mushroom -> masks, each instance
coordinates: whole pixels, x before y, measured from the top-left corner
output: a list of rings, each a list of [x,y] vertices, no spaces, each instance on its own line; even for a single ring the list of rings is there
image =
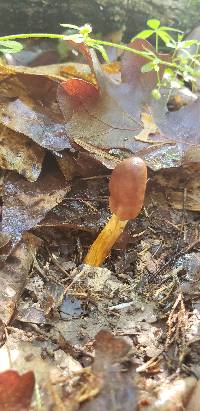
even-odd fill
[[[144,198],[147,180],[147,168],[145,163],[140,157],[131,157],[124,160],[118,164],[112,172],[109,184],[109,189],[110,193],[109,200],[109,205],[110,209],[113,214],[90,248],[84,260],[84,263],[93,266],[101,266],[108,255],[112,247],[123,231],[129,219],[135,219],[140,212],[143,205]]]

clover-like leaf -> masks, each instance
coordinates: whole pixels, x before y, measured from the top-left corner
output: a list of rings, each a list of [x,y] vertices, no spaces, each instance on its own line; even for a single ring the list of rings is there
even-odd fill
[[[160,27],[160,21],[157,19],[149,19],[147,22],[147,24],[151,29],[156,30]]]
[[[157,33],[158,35],[166,45],[172,40],[172,38],[167,32],[160,30],[159,29]]]
[[[139,33],[134,37],[132,38],[131,42],[135,40],[136,38],[145,39],[149,38],[154,32],[153,30],[145,30]]]
[[[23,49],[23,45],[20,43],[16,41],[4,40],[6,41],[0,41],[0,52],[3,53],[15,53],[19,52]]]
[[[153,71],[155,68],[155,66],[153,62],[149,62],[142,66],[141,71],[143,73],[145,73]]]

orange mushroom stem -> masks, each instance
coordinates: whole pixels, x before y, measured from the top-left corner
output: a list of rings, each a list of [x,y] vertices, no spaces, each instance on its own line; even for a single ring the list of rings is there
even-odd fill
[[[101,266],[109,254],[112,247],[123,231],[128,221],[128,220],[136,218],[140,212],[143,205],[147,180],[147,168],[145,163],[140,157],[132,157],[124,160],[116,166],[111,175],[109,186],[110,195],[109,200],[109,205],[110,209],[113,214],[90,248],[84,260],[84,263],[93,266]]]

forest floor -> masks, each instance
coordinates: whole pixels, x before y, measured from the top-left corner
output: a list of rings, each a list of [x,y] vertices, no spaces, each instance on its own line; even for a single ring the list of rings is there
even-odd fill
[[[157,127],[158,106],[163,107],[164,102],[144,108],[143,101],[146,97],[146,85],[140,83],[142,73],[138,71],[138,56],[130,57],[125,56],[123,70],[128,77],[123,85],[119,81],[121,66],[117,63],[103,67],[100,80],[95,60],[90,74],[88,65],[76,63],[30,68],[1,65],[0,133],[1,205],[2,230],[0,234],[1,267],[0,314],[1,321],[0,376],[0,399],[5,411],[27,410],[34,390],[31,410],[40,411],[84,410],[163,411],[197,411],[200,400],[200,279],[199,220],[200,201],[199,102],[195,100],[172,112],[164,123]],[[92,267],[83,263],[87,251],[110,216],[108,183],[112,169],[124,158],[135,154],[145,160],[148,167],[148,183],[142,212],[134,221],[130,221],[102,267]],[[180,129],[190,134],[187,141],[180,134]],[[130,68],[135,81],[127,84]],[[153,81],[146,75],[145,79],[151,90]],[[104,78],[103,92],[96,96]],[[124,93],[124,84],[130,88],[130,93]],[[153,107],[155,118],[148,107]],[[133,96],[134,86],[137,96]]]

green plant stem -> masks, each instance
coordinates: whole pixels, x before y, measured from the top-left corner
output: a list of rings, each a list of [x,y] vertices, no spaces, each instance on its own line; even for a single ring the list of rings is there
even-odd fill
[[[148,52],[143,52],[133,48],[123,45],[106,41],[93,39],[88,37],[85,41],[87,45],[92,47],[93,43],[95,45],[99,45],[113,47],[136,54],[146,58],[151,61],[153,61],[156,56],[157,55],[151,56],[150,56]],[[54,39],[67,40],[67,36],[66,35],[47,33],[31,33],[29,34],[23,34],[9,35],[1,37],[0,36],[0,41],[14,40],[18,39],[39,38],[49,38]],[[168,66],[169,67],[175,68],[179,67],[175,64],[163,60],[159,60],[159,64]]]
[[[17,39],[38,38],[48,38],[65,40],[67,37],[66,35],[62,35],[49,33],[31,33],[29,34],[23,34],[9,35],[1,37],[0,36],[0,41],[4,41]],[[154,58],[150,57],[148,53],[137,50],[124,45],[117,44],[110,42],[100,40],[96,40],[91,38],[86,38],[85,40],[87,44],[87,39],[89,39],[88,44],[92,46],[93,44],[104,45],[121,49],[125,51],[129,51],[147,58],[151,60]]]
[[[158,53],[158,36],[156,31],[155,35],[156,33],[156,53]]]
[[[31,33],[29,34],[23,34],[9,35],[1,37],[0,36],[0,41],[4,41],[11,40],[19,39],[36,38],[47,38],[58,39],[62,39],[62,40],[67,36],[63,35],[47,33]]]
[[[144,51],[144,52],[138,50],[124,45],[122,43],[122,45],[115,43],[110,42],[101,40],[91,39],[92,41],[91,45],[92,47],[92,42],[94,44],[112,47],[120,49],[124,51],[128,51],[146,58],[150,60],[152,60],[156,57],[154,54],[154,57],[149,55],[149,53]]]
[[[154,57],[149,55],[146,51],[142,52],[133,48],[127,46],[109,42],[101,40],[98,40],[92,39],[93,43],[111,47],[114,47],[120,49],[124,51],[128,51],[146,58],[152,61],[153,61],[156,56],[157,59],[157,56],[155,54]],[[163,65],[167,65],[168,67],[177,68],[178,66],[176,64],[168,62],[164,60],[159,60],[159,64]],[[92,44],[91,45],[92,47]]]

